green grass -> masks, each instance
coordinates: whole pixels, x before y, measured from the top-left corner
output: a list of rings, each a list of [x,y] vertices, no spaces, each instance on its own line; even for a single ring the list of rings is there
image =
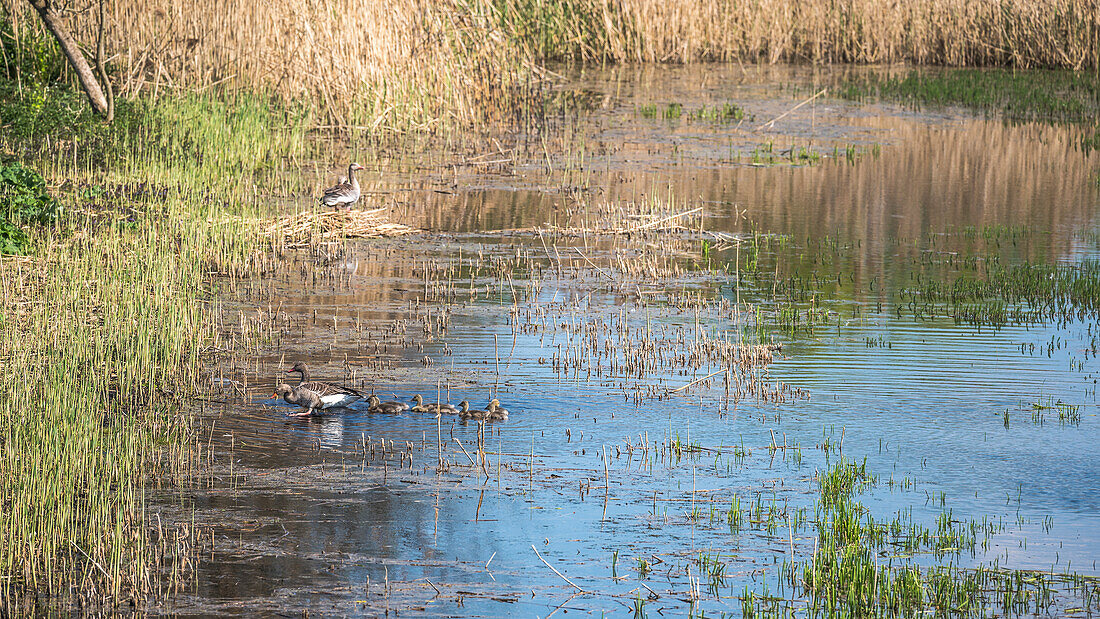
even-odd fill
[[[262,97],[184,96],[121,104],[117,123],[107,126],[87,113],[72,90],[23,87],[24,97],[6,83],[2,88],[0,150],[35,172],[24,174],[18,165],[5,168],[31,188],[6,202],[22,238],[23,259],[1,259],[0,355],[8,375],[21,377],[0,387],[0,540],[0,587],[10,594],[23,588],[61,597],[71,591],[117,602],[181,580],[172,567],[178,553],[187,553],[188,539],[158,538],[143,509],[147,487],[190,473],[190,423],[183,399],[197,389],[204,349],[213,339],[219,319],[213,307],[202,300],[212,274],[249,276],[264,268],[273,249],[262,242],[254,216],[264,209],[251,188],[288,158],[300,153],[306,115],[275,107]],[[32,222],[28,215],[41,199],[58,206],[55,216]]]
[[[717,105],[708,108],[705,105],[699,109],[691,112],[688,116],[694,120],[717,121],[729,121],[754,120],[754,116],[748,113],[741,107],[734,103],[726,102],[721,105]]]
[[[1095,581],[1072,574],[1001,569],[995,566],[958,567],[955,560],[942,565],[942,560],[979,547],[986,549],[991,536],[1004,530],[1003,522],[988,519],[963,521],[953,515],[950,509],[942,509],[931,527],[914,522],[911,509],[899,513],[892,521],[877,520],[856,496],[876,482],[864,463],[858,463],[843,458],[818,476],[820,495],[812,523],[818,532],[812,556],[784,566],[789,584],[809,602],[800,609],[814,617],[855,616],[1009,616],[1073,606],[1091,610],[1095,605]],[[751,606],[746,615],[777,610],[777,603],[791,611],[790,603],[742,596],[742,604]],[[908,560],[916,555],[931,555],[937,561],[930,565]]]

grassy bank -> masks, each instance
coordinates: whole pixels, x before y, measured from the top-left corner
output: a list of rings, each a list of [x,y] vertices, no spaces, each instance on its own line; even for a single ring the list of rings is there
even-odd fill
[[[185,401],[201,386],[203,356],[218,326],[217,312],[207,299],[212,277],[246,276],[263,268],[272,248],[263,246],[255,227],[237,216],[257,209],[252,184],[268,168],[300,148],[304,119],[259,99],[222,100],[194,95],[165,98],[157,104],[124,102],[117,122],[109,127],[65,104],[80,95],[63,89],[44,98],[4,99],[0,153],[44,172],[48,193],[58,204],[59,216],[27,226],[23,255],[0,257],[0,356],[9,379],[0,389],[0,540],[0,570],[6,610],[29,610],[20,590],[68,599],[73,586],[79,603],[113,603],[177,585],[185,574],[193,531],[162,527],[144,511],[148,491],[189,472],[191,427]]]

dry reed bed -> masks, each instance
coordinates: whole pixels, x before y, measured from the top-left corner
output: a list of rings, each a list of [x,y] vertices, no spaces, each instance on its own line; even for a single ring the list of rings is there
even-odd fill
[[[899,62],[952,65],[998,65],[1026,67],[1098,68],[1100,44],[1100,12],[1093,0],[898,0],[890,3],[877,0],[700,0],[690,3],[670,3],[657,0],[580,0],[551,3],[524,3],[512,0],[503,10],[512,31],[539,35],[543,57],[655,62],[732,61],[790,61],[878,63]],[[534,28],[528,25],[534,15],[541,16],[542,26]]]
[[[400,223],[390,222],[385,212],[387,208],[379,208],[364,211],[355,209],[320,212],[300,212],[276,219],[263,230],[263,235],[282,243],[283,247],[292,249],[339,243],[344,238],[385,238],[401,236],[419,232],[420,230]]]
[[[1092,0],[900,0],[888,3],[871,0],[701,0],[689,4],[644,0],[565,0],[554,2],[469,0],[390,2],[367,0],[244,2],[146,0],[110,3],[107,32],[113,77],[124,97],[220,87],[274,93],[287,102],[306,100],[321,104],[327,122],[376,129],[430,128],[447,121],[477,122],[507,113],[545,75],[536,60],[607,60],[623,62],[763,61],[888,63],[901,61],[931,64],[1100,69],[1100,12]],[[13,47],[34,53],[34,40],[46,36],[36,15],[23,0],[0,0],[14,36]],[[91,44],[96,31],[96,1],[78,0],[64,12],[79,40]]]

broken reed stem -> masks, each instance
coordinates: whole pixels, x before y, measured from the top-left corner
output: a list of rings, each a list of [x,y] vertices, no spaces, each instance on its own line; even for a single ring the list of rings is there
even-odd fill
[[[674,220],[703,210],[703,207],[697,207],[693,209],[676,214],[654,221],[643,224],[626,230],[625,233],[637,232],[658,226],[660,224]]]
[[[823,88],[822,90],[814,94],[793,107],[782,114],[763,124],[758,127],[757,131],[766,127],[770,128],[774,127],[774,123],[783,118],[807,104],[813,101],[820,96],[826,94],[828,88]]]
[[[569,584],[581,592],[586,592],[586,590],[574,583],[545,560],[538,551],[533,543],[531,546],[537,557],[550,569]]]
[[[679,392],[691,387],[692,386],[708,379],[716,375],[727,371],[727,369],[723,368],[693,381],[678,388],[668,391],[669,394]]]
[[[460,448],[463,452],[468,458],[472,466],[478,466],[474,460],[470,454],[465,449],[461,441],[456,437],[451,436],[454,441],[460,446]]]
[[[582,252],[580,248],[574,247],[573,249],[591,266],[596,269],[599,273],[603,275],[609,279],[613,282],[618,283],[618,280],[594,263]]]
[[[444,468],[444,462],[442,452],[441,424],[442,412],[439,407],[440,403],[440,383],[437,379],[436,417],[437,419],[437,436],[438,458],[438,471],[442,472]]]

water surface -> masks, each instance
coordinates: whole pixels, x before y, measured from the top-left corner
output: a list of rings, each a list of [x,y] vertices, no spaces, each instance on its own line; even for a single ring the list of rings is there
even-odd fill
[[[232,314],[273,316],[284,329],[251,360],[219,368],[217,376],[242,382],[249,399],[203,408],[204,431],[217,456],[206,488],[164,499],[189,510],[212,541],[188,591],[170,609],[181,614],[292,613],[484,616],[632,612],[640,595],[648,612],[740,613],[745,591],[803,599],[778,579],[782,562],[810,557],[816,533],[787,523],[813,513],[816,472],[844,457],[867,462],[879,484],[859,498],[879,520],[912,510],[912,520],[929,526],[946,509],[956,519],[999,522],[987,546],[913,561],[1100,574],[1100,477],[1095,316],[1020,324],[974,325],[909,304],[922,283],[987,272],[993,265],[1078,263],[1097,257],[1098,157],[1079,151],[1075,128],[1004,122],[949,110],[924,113],[822,97],[774,121],[835,76],[800,68],[704,67],[593,70],[571,76],[566,91],[591,103],[587,113],[564,112],[540,129],[507,136],[481,151],[400,152],[370,163],[373,202],[390,206],[393,217],[431,232],[401,239],[348,242],[346,253],[324,266],[302,253],[299,265],[223,299]],[[308,361],[316,375],[407,401],[413,393],[481,406],[497,396],[513,411],[507,422],[485,426],[485,468],[469,465],[478,440],[478,424],[414,413],[370,414],[362,404],[318,420],[285,420],[289,408],[268,396],[294,360]],[[692,226],[740,239],[739,245],[685,233],[624,237],[555,235],[547,226],[595,226],[643,202],[675,213],[703,207]],[[719,362],[674,359],[700,340],[782,344],[773,363],[736,371],[741,397],[729,397],[722,374],[683,391],[669,392],[724,368]],[[646,334],[668,355],[641,377],[624,369]],[[725,562],[725,578],[690,601],[702,554]],[[687,112],[729,102],[752,115],[743,121],[690,120]],[[759,502],[775,521],[731,527],[725,517],[736,495],[742,512]],[[781,329],[774,318],[784,310],[817,316],[816,324]],[[647,118],[640,109],[681,104],[678,119]],[[1060,420],[1058,403],[1078,407],[1079,420]],[[675,269],[655,276],[631,268],[650,263]],[[306,196],[280,201],[279,210],[305,208]],[[791,161],[790,149],[817,153],[821,158]],[[436,474],[439,436],[448,470]],[[676,442],[698,448],[678,457],[669,448]]]

